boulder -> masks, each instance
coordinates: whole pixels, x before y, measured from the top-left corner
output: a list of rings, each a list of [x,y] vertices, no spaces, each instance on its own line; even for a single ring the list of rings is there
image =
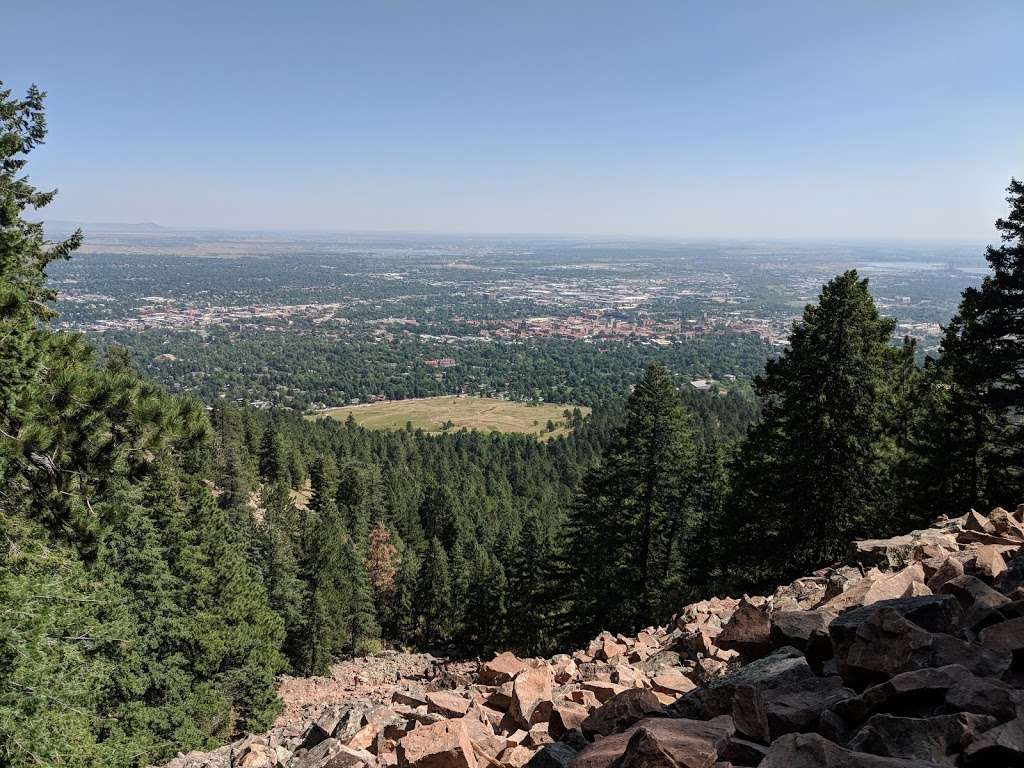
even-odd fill
[[[470,705],[469,700],[457,694],[446,691],[429,692],[424,696],[427,700],[428,712],[438,713],[448,718],[457,718],[465,715]]]
[[[404,768],[477,768],[477,760],[463,719],[441,721],[433,725],[423,726],[412,731],[399,742],[397,753],[398,765]]]
[[[497,757],[497,762],[503,766],[508,766],[511,768],[521,768],[529,762],[535,754],[535,750],[519,745],[506,747]]]
[[[790,646],[806,652],[812,636],[827,637],[828,627],[832,620],[836,618],[836,614],[823,609],[813,610],[779,611],[774,612],[771,617],[770,640],[773,647],[778,648]]]
[[[420,692],[409,690],[395,690],[392,695],[392,702],[401,705],[414,708],[423,706],[427,706],[427,701],[424,695]]]
[[[966,514],[963,524],[963,530],[968,531],[990,533],[994,532],[994,527],[989,523],[988,518],[980,514],[976,511],[972,509]]]
[[[367,752],[350,748],[336,739],[332,738],[325,740],[300,757],[295,764],[295,768],[351,768],[364,765],[372,765],[376,762],[374,756]]]
[[[550,716],[552,701],[552,682],[549,668],[545,666],[535,668],[527,668],[517,673],[513,681],[512,698],[508,713],[511,719],[520,727],[527,731],[534,724],[547,722]]]
[[[964,575],[965,571],[963,562],[961,558],[954,556],[950,556],[945,558],[928,580],[927,585],[933,593],[939,593],[943,585],[952,580]]]
[[[980,545],[975,548],[971,572],[989,584],[993,583],[995,579],[1008,569],[1002,554],[1002,548],[997,545]]]
[[[925,580],[923,566],[919,563],[914,563],[899,571],[889,574],[884,574],[874,569],[846,590],[819,607],[839,614],[850,609],[869,605],[884,600],[896,599],[906,596],[915,582],[923,584]]]
[[[549,732],[554,740],[559,740],[568,730],[579,729],[590,713],[586,706],[570,701],[560,701],[553,703],[548,725]]]
[[[583,684],[583,690],[591,692],[596,698],[598,702],[603,703],[620,693],[628,689],[624,687],[610,682],[598,681],[588,681]]]
[[[738,766],[758,766],[767,753],[767,748],[763,745],[733,736],[724,747],[719,750],[719,757],[723,760]]]
[[[579,689],[570,692],[569,697],[571,701],[580,704],[586,708],[589,712],[598,707],[600,703],[593,691],[583,689]]]
[[[1013,557],[1009,562],[1006,570],[1001,573],[994,581],[995,588],[1004,594],[1009,595],[1013,593],[1018,589],[1024,588],[1024,550]]]
[[[957,600],[961,607],[963,612],[962,624],[966,627],[971,627],[983,620],[991,614],[993,610],[1009,603],[1009,599],[974,576],[966,575],[952,579],[943,585],[941,589],[942,594],[951,595]]]
[[[858,687],[881,681],[902,672],[918,669],[958,664],[979,675],[999,677],[1010,667],[1010,654],[986,649],[978,645],[973,645],[947,634],[929,632],[907,619],[895,607],[881,607],[856,624],[840,624],[844,617],[840,617],[831,625],[830,630],[839,671],[846,683]]]
[[[727,745],[734,732],[730,718],[725,716],[706,721],[661,718],[643,720],[635,727],[616,768],[710,768],[716,764],[719,752]]]
[[[959,753],[982,733],[999,723],[993,716],[961,713],[923,718],[900,717],[888,714],[876,714],[861,728],[848,745],[852,750],[890,757],[912,758],[931,761],[937,765],[955,766]]]
[[[1010,652],[1024,651],[1024,618],[1016,618],[989,625],[979,633],[979,639],[983,646],[992,650]]]
[[[884,682],[868,688],[860,695],[837,703],[831,707],[844,720],[854,723],[862,722],[872,715],[881,712],[910,717],[924,717],[948,713],[967,712],[982,715],[990,715],[1002,722],[1014,716],[1021,695],[1001,680],[976,676],[960,665],[950,665],[945,667],[916,670],[899,674]]]
[[[577,750],[565,743],[556,743],[544,747],[536,752],[527,764],[528,768],[569,768],[578,754]]]
[[[845,749],[815,733],[807,734],[788,734],[773,742],[759,768],[935,768],[935,764],[924,760],[908,760],[900,758],[883,757]]]
[[[652,686],[655,691],[671,695],[680,695],[692,690],[697,686],[694,682],[677,670],[672,670],[656,676],[651,681]]]
[[[1009,722],[993,728],[980,736],[965,749],[963,759],[964,765],[968,768],[987,768],[991,766],[999,766],[1003,768],[1017,768],[1024,765],[1024,714]]]
[[[620,733],[615,733],[595,741],[580,750],[570,764],[570,768],[610,768],[623,754],[633,734],[639,726],[636,725]]]
[[[511,652],[504,652],[495,656],[495,658],[483,664],[480,670],[479,677],[480,682],[487,685],[500,685],[511,680],[516,675],[527,668],[527,664]]]
[[[563,655],[556,660],[553,660],[552,667],[552,674],[555,683],[562,685],[578,680],[580,676],[580,671],[575,661],[567,655]]]
[[[739,604],[726,624],[714,640],[714,645],[726,650],[735,650],[746,659],[752,660],[764,656],[771,650],[770,633],[770,622],[767,612],[762,608],[756,606],[748,600],[744,599]]]
[[[548,728],[548,723],[538,723],[529,730],[523,743],[528,746],[535,749],[553,743],[554,740],[550,734]]]
[[[276,749],[264,743],[254,740],[246,740],[245,744],[237,750],[232,749],[230,756],[230,768],[278,768],[280,763]]]
[[[596,735],[606,736],[613,732],[623,730],[642,719],[651,713],[660,711],[663,705],[651,690],[634,688],[615,695],[592,713],[583,721],[581,729],[586,736],[592,738]]]
[[[671,650],[662,650],[655,653],[636,665],[637,669],[641,671],[649,677],[654,677],[664,672],[678,668],[682,665],[679,653]]]
[[[688,694],[665,710],[673,716],[707,718],[725,715],[732,716],[737,732],[752,740],[767,743],[785,733],[805,730],[813,727],[822,711],[842,700],[854,696],[853,692],[843,687],[842,682],[837,676],[817,677],[803,656],[794,648],[784,648],[746,666],[731,674],[712,682],[704,689]]]
[[[874,566],[891,570],[900,569],[913,562],[945,552],[956,552],[958,548],[955,535],[933,529],[925,529],[886,539],[865,540],[853,542],[850,547],[850,556],[851,560],[869,567]]]

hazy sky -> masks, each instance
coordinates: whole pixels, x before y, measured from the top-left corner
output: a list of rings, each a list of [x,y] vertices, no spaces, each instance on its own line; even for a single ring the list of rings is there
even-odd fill
[[[708,236],[827,236],[992,239],[1009,177],[1024,175],[1024,2],[902,2],[619,2],[378,0],[305,2],[39,0],[5,6],[0,78],[18,91],[34,81],[49,92],[50,139],[30,165],[36,183],[61,188],[48,218],[224,227]]]

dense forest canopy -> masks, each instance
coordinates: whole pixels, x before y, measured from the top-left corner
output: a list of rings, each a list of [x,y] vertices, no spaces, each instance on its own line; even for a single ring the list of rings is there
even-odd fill
[[[707,394],[684,386],[669,366],[624,354],[592,381],[588,362],[580,366],[570,394],[590,391],[591,415],[572,415],[572,432],[545,442],[523,435],[460,431],[432,437],[416,430],[368,431],[353,422],[306,421],[294,410],[261,410],[168,393],[141,374],[129,354],[110,345],[101,355],[83,335],[55,330],[46,266],[75,252],[82,234],[51,244],[33,218],[54,196],[34,188],[25,174],[27,156],[46,136],[42,93],[33,87],[22,99],[0,87],[0,619],[0,761],[6,765],[142,766],[185,749],[215,746],[241,730],[265,728],[278,711],[274,677],[284,671],[321,674],[340,656],[403,645],[457,655],[512,648],[524,653],[548,652],[601,629],[624,630],[663,620],[691,596],[773,582],[828,563],[851,536],[900,531],[937,512],[1022,498],[1024,183],[1010,182],[1008,216],[996,223],[1003,241],[986,254],[993,272],[978,289],[969,289],[944,335],[941,357],[919,367],[913,344],[892,345],[893,322],[879,315],[867,282],[852,270],[831,280],[793,326],[789,347],[757,377],[754,389]]]

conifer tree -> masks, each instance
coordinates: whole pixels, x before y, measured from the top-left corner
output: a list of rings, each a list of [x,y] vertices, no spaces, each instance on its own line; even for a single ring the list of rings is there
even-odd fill
[[[763,420],[750,431],[736,462],[736,490],[729,508],[732,577],[743,583],[775,583],[838,560],[851,539],[895,531],[903,526],[897,470],[909,445],[908,424],[898,422],[900,394],[909,390],[908,377],[916,376],[911,343],[898,348],[891,343],[896,321],[879,316],[865,281],[851,270],[825,284],[817,305],[807,305],[802,320],[794,324],[788,348],[768,366],[755,385],[762,404]]]
[[[346,609],[348,626],[347,651],[353,655],[357,655],[372,651],[379,647],[379,630],[371,587],[362,557],[349,538],[344,544],[345,565],[350,576],[348,603]]]
[[[425,555],[420,571],[419,578],[418,603],[421,619],[420,635],[426,646],[437,646],[447,642],[451,638],[452,594],[448,557],[439,539],[433,538]]]
[[[958,311],[945,330],[938,361],[930,361],[930,408],[918,431],[925,459],[919,478],[923,479],[922,506],[926,509],[988,509],[996,505],[1014,505],[1024,496],[1024,419],[1024,308],[1024,182],[1012,179],[1007,190],[1010,213],[996,222],[1002,242],[998,247],[989,247],[985,255],[991,269],[979,288],[966,288]]]
[[[673,609],[665,601],[662,584],[678,541],[688,531],[694,514],[690,499],[693,482],[695,446],[691,418],[683,408],[672,378],[661,364],[650,365],[628,400],[624,422],[598,467],[584,481],[583,490],[573,510],[565,568],[570,581],[568,588],[572,598],[572,621],[583,638],[600,628],[630,630],[660,618]]]

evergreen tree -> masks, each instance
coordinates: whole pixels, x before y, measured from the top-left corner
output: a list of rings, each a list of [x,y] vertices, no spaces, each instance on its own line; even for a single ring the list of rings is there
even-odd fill
[[[323,675],[327,673],[334,657],[345,649],[348,635],[348,611],[350,603],[350,575],[346,568],[349,564],[346,559],[346,542],[348,535],[332,494],[325,494],[319,498],[317,515],[306,544],[307,557],[304,568],[309,591],[309,602],[306,613],[303,646],[297,660],[300,670],[305,674]],[[319,483],[326,475],[321,471],[314,475]]]
[[[923,481],[921,508],[928,509],[988,509],[998,504],[1011,506],[1024,497],[1024,343],[1024,218],[1024,182],[1012,179],[1008,188],[1009,215],[995,222],[1003,244],[986,249],[986,258],[993,272],[985,277],[980,288],[966,288],[958,312],[946,328],[938,361],[929,361],[930,390],[927,417],[920,422],[919,437],[926,457],[919,476]]]
[[[732,577],[744,583],[772,583],[802,574],[839,559],[850,540],[902,529],[898,472],[909,446],[908,424],[897,417],[903,412],[900,396],[912,388],[914,345],[892,346],[895,320],[880,317],[864,280],[850,270],[824,286],[817,305],[807,305],[801,321],[794,324],[789,346],[778,359],[770,361],[755,386],[762,403],[762,421],[751,430],[736,461],[736,485],[729,520]]]
[[[650,365],[628,400],[624,423],[603,457],[600,466],[588,475],[572,515],[566,564],[572,601],[572,621],[583,638],[602,628],[630,630],[664,617],[671,609],[662,590],[662,582],[671,567],[670,556],[691,525],[693,514],[691,501],[694,467],[694,437],[689,414],[684,410],[671,377],[661,364]]]
[[[452,612],[452,588],[447,555],[439,539],[432,538],[421,567],[419,578],[418,603],[421,620],[420,633],[423,643],[429,647],[439,646],[450,641],[452,630],[451,620]]]
[[[379,627],[376,616],[373,596],[370,583],[362,557],[350,540],[346,540],[344,547],[345,566],[350,574],[349,599],[346,607],[348,627],[347,650],[355,656],[379,649]]]
[[[273,427],[269,426],[264,432],[260,445],[259,454],[259,472],[264,482],[272,484],[282,479],[290,480],[290,472],[287,461],[287,452],[281,438]]]

